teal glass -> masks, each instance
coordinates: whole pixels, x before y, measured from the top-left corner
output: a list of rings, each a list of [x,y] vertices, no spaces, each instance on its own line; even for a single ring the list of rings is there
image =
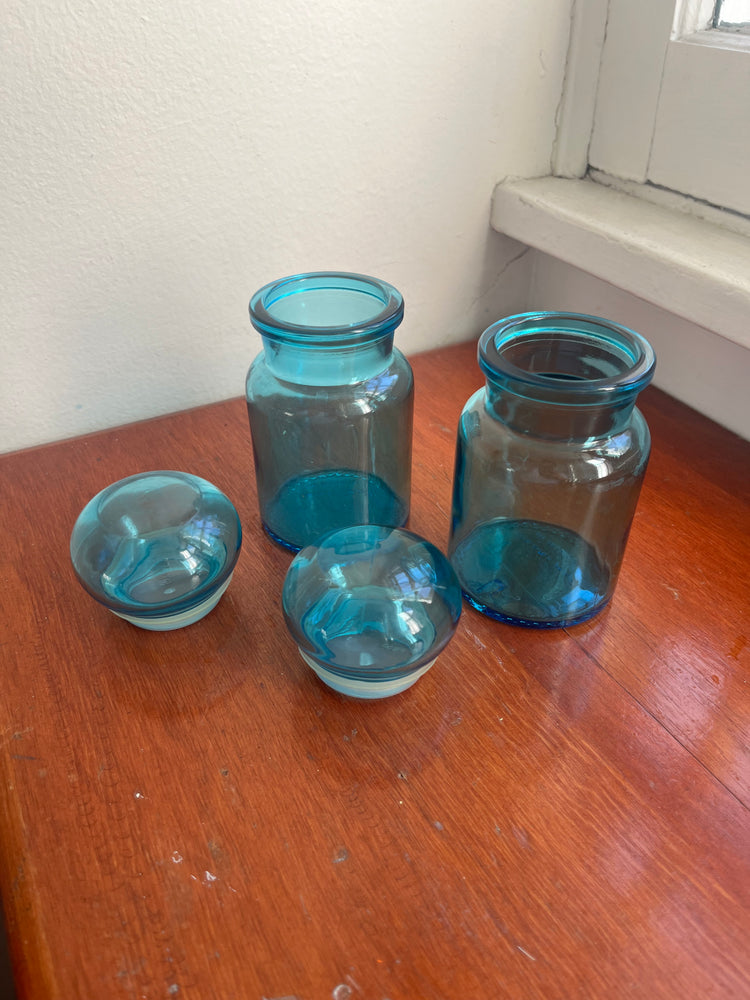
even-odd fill
[[[304,660],[324,683],[341,693],[357,698],[376,699],[397,694],[414,684],[431,666],[453,636],[461,613],[461,591],[455,574],[444,554],[422,537],[403,529],[367,524],[344,528],[303,549],[292,562],[283,586],[282,605],[286,622]]]
[[[71,535],[70,551],[73,568],[82,586],[95,600],[134,625],[153,631],[169,631],[200,620],[213,609],[229,585],[241,549],[242,533],[238,513],[229,499],[211,483],[199,477],[179,471],[153,471],[134,475],[108,486],[88,502],[77,519]]]
[[[457,438],[449,554],[467,600],[480,611],[504,622],[537,627],[559,627],[585,621],[606,606],[614,591],[650,451],[650,430],[635,404],[638,394],[652,379],[656,361],[651,345],[638,333],[601,318],[571,313],[540,312],[509,317],[488,328],[480,339],[477,356],[487,384],[469,399],[460,417]]]
[[[284,278],[262,287],[250,300],[250,318],[263,340],[263,349],[249,369],[246,388],[260,514],[264,528],[274,540],[294,552],[338,528],[365,522],[399,527],[407,522],[410,504],[413,379],[409,362],[393,344],[394,332],[403,319],[404,301],[395,287],[374,278],[350,273],[318,272]]]

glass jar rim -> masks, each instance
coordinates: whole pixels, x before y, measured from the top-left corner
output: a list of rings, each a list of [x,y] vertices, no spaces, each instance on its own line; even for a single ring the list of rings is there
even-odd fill
[[[322,271],[296,274],[275,280],[261,287],[251,298],[249,308],[252,325],[264,336],[283,342],[319,346],[342,347],[370,341],[391,334],[403,319],[404,305],[402,294],[387,282],[362,274],[350,272]],[[320,293],[330,293],[345,292],[349,303],[355,303],[360,308],[353,310],[351,319],[341,322],[341,313],[332,321],[315,321],[314,310],[310,322],[299,322],[283,315],[285,310],[273,308],[284,302],[299,306],[299,300],[290,303],[291,297],[306,295],[312,301],[317,295],[318,303],[322,301]],[[342,312],[346,311],[342,296]]]
[[[647,340],[639,333],[618,323],[593,315],[572,312],[539,311],[512,315],[493,324],[481,334],[478,346],[478,358],[481,369],[491,379],[499,380],[520,394],[556,401],[564,397],[566,402],[591,403],[622,395],[634,396],[647,386],[653,377],[656,361],[655,352]],[[534,338],[540,341],[557,339],[560,343],[577,341],[581,347],[587,346],[610,352],[610,367],[618,370],[595,377],[551,371],[536,371],[519,365],[512,358],[512,347],[532,343]]]

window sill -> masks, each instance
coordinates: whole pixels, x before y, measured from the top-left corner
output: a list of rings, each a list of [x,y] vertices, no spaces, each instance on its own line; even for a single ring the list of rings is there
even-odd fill
[[[674,209],[657,205],[586,179],[580,180],[550,177],[503,181],[494,190],[491,220],[494,229],[566,262],[745,347],[750,349],[750,238]]]

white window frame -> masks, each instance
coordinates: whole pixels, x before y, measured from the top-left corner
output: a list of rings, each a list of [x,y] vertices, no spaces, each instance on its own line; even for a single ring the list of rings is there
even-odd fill
[[[642,102],[645,94],[658,94],[673,29],[674,0],[574,0],[567,67],[558,115],[557,137],[551,156],[549,176],[505,179],[494,188],[491,224],[498,231],[637,296],[746,350],[750,362],[750,214],[740,214],[659,186],[649,176],[648,155],[659,108],[652,102],[645,114]],[[641,150],[640,166],[630,169],[621,161],[602,160],[608,171],[591,169],[590,153],[595,144],[604,145],[604,105],[609,90],[618,97],[609,133],[612,148],[617,143],[626,158]],[[620,23],[650,28],[638,50],[632,34],[624,47]],[[618,58],[605,67],[602,54],[619,34]],[[639,105],[641,117],[631,114],[618,132],[617,110]],[[631,79],[630,89],[620,76],[621,91],[605,78],[619,69]],[[653,33],[655,12],[662,14],[662,38]],[[739,160],[750,165],[750,151]],[[750,87],[741,96],[750,104]]]
[[[495,187],[491,218],[494,229],[543,253],[532,272],[530,291],[537,307],[554,308],[555,295],[562,294],[566,308],[600,312],[635,326],[656,339],[661,360],[656,382],[668,391],[750,439],[750,407],[745,389],[750,379],[750,214],[715,206],[716,197],[693,193],[693,197],[659,186],[652,174],[653,127],[665,110],[659,106],[668,49],[685,28],[671,22],[674,0],[572,0],[571,32],[564,85],[558,110],[556,139],[547,176],[505,178]],[[623,156],[619,161],[601,159],[611,173],[592,168],[605,145],[605,131],[609,124],[610,151],[618,144]],[[750,165],[750,152],[738,152],[736,128],[728,137],[735,146],[719,156]],[[622,25],[629,20],[630,28],[650,27],[648,35],[622,41]],[[739,94],[746,123],[750,115],[750,86]],[[604,124],[607,91],[615,96],[613,117]],[[652,31],[656,16],[661,16],[661,36]],[[644,301],[662,312],[643,312]],[[550,257],[576,270],[565,272]],[[705,0],[689,0],[693,12]],[[595,309],[589,305],[589,293],[600,303]],[[643,105],[649,94],[658,98]],[[616,70],[623,75],[615,86]],[[702,191],[685,184],[683,190]]]
[[[568,67],[552,171],[556,176],[579,177],[592,169],[626,182],[662,187],[737,213],[750,214],[750,38],[721,32],[694,31],[710,15],[711,0],[683,0],[675,14],[675,0],[575,0]]]

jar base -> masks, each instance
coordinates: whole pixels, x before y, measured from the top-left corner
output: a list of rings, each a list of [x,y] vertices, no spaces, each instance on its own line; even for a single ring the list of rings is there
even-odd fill
[[[287,541],[276,533],[265,521],[262,521],[262,526],[265,532],[272,542],[281,547],[294,554],[298,553],[301,549],[301,546]]]
[[[329,469],[297,477],[286,483],[268,505],[263,518],[263,527],[273,541],[290,551],[295,552],[338,529],[357,524],[375,524],[393,527],[404,527],[408,518],[408,507],[383,479],[373,474],[350,469]]]
[[[347,678],[331,671],[315,660],[298,647],[302,658],[324,684],[341,694],[358,699],[371,700],[387,698],[407,690],[433,666],[435,659],[409,673],[396,678],[379,680],[364,680]]]
[[[484,605],[467,592],[462,589],[462,596],[469,605],[484,615],[502,623],[529,628],[542,629],[548,629],[563,628],[577,625],[588,621],[599,614],[608,605],[609,599],[588,610],[579,617],[545,621],[535,620],[516,617],[503,613]]]
[[[555,628],[578,624],[594,616],[606,605],[611,594],[611,574],[592,546],[576,532],[558,525],[526,519],[499,518],[480,525],[456,546],[451,555],[451,560],[459,578],[464,596],[473,607],[492,618],[513,624],[539,628]]]

